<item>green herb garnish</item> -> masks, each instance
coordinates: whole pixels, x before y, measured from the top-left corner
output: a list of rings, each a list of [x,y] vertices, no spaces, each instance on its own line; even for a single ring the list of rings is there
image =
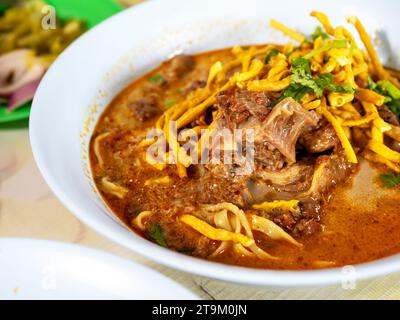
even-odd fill
[[[154,224],[150,229],[149,234],[152,239],[159,245],[163,247],[167,247],[167,243],[166,242],[164,233],[160,225],[158,224]]]
[[[176,104],[176,100],[172,99],[165,99],[163,102],[163,104],[165,108],[169,108]]]
[[[282,96],[281,99],[287,98],[288,97],[292,97],[294,100],[299,101],[300,101],[303,96],[308,93],[312,92],[312,89],[310,88],[297,83],[292,83],[282,92]]]
[[[387,92],[384,88],[380,86],[370,78],[369,76],[368,81],[367,89],[373,90],[374,91],[381,95],[385,96],[385,102],[389,102],[393,99],[390,97],[389,97]]]
[[[336,40],[332,42],[332,44],[316,49],[310,52],[304,56],[305,59],[309,59],[316,55],[329,50],[336,48],[338,49],[347,48],[347,40]]]
[[[8,9],[8,5],[3,3],[0,3],[0,14],[2,14]]]
[[[396,116],[400,118],[400,89],[399,89],[390,82],[388,81],[380,81],[376,83],[370,78],[368,80],[368,86],[367,88],[376,92],[381,95],[385,96],[385,103],[391,110]]]
[[[380,178],[384,186],[384,187],[389,189],[394,188],[400,185],[400,174],[394,173],[386,173],[380,175]]]
[[[325,73],[327,74],[322,74],[315,80],[317,84],[320,88],[326,89],[334,92],[343,93],[355,93],[355,92],[351,87],[343,85],[336,85],[334,82],[334,78],[333,74],[329,73]]]
[[[398,100],[392,100],[386,103],[386,104],[395,115],[399,118],[400,118],[400,99]]]
[[[296,58],[292,60],[292,73],[293,73],[291,78],[293,83],[296,83],[308,88],[315,92],[317,96],[322,96],[322,91],[316,82],[313,78],[311,72],[309,60],[302,58]]]
[[[392,99],[399,100],[400,98],[400,89],[399,89],[389,81],[380,81],[376,84],[380,87],[383,88]]]
[[[314,41],[315,40],[319,37],[322,37],[322,39],[328,39],[329,37],[327,33],[323,31],[323,29],[319,26],[317,26],[315,30],[311,35],[311,37]]]
[[[149,82],[153,84],[157,84],[161,85],[167,82],[163,76],[159,74],[155,74],[157,75],[154,75],[149,78]]]
[[[292,73],[291,79],[292,81],[288,88],[283,91],[282,96],[283,98],[290,97],[298,101],[306,94],[309,93],[314,92],[317,97],[321,97],[325,89],[335,92],[348,93],[354,93],[353,89],[347,86],[342,86],[334,84],[334,77],[331,73],[323,74],[319,75],[317,78],[313,78],[310,67],[310,63],[308,59],[302,58],[296,58],[292,60],[292,65],[291,69]]]
[[[277,49],[273,49],[270,51],[269,52],[265,58],[264,63],[267,64],[269,63],[272,58],[273,57],[279,54],[281,52]]]

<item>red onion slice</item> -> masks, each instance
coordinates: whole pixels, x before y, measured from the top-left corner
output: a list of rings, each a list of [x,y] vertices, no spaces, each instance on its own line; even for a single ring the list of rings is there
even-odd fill
[[[20,107],[27,102],[33,99],[35,93],[40,83],[41,79],[37,79],[24,85],[14,92],[10,97],[7,108],[8,111],[12,111]]]
[[[40,60],[34,59],[33,51],[24,49],[11,52],[0,56],[0,96],[6,97],[11,95],[25,85],[41,78],[47,68],[38,61]],[[7,79],[12,74],[12,82],[8,84]]]

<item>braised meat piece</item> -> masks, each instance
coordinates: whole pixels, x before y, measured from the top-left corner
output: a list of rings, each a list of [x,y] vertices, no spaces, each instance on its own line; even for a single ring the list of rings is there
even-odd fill
[[[204,88],[206,86],[207,82],[206,80],[194,80],[184,89],[183,94],[186,96],[191,92],[201,88]]]
[[[236,173],[234,165],[226,165],[221,163],[217,164],[197,165],[192,168],[191,176],[192,182],[187,185],[184,191],[185,195],[184,199],[192,198],[193,204],[204,203],[202,204],[213,203],[219,203],[222,199],[240,206],[244,206],[247,202],[249,198],[248,189],[247,191],[246,183],[249,178],[249,175],[239,175]]]
[[[254,175],[259,179],[265,182],[267,182],[273,185],[279,186],[282,188],[285,186],[290,186],[297,183],[301,180],[305,179],[307,176],[311,176],[313,172],[313,164],[309,163],[302,161],[304,162],[298,162],[295,164],[288,166],[281,170],[277,171],[271,171],[264,168],[256,167]],[[298,188],[299,192],[303,190]]]
[[[321,204],[332,189],[338,184],[345,183],[347,178],[352,174],[357,167],[353,164],[349,163],[343,151],[339,149],[335,154],[319,156],[313,163],[306,162],[305,164],[297,163],[277,172],[261,170],[256,170],[254,174],[254,178],[258,178],[257,183],[251,180],[246,183],[247,190],[251,196],[252,203],[285,199],[296,199],[300,200],[300,213],[294,213],[278,209],[268,213],[268,217],[289,232],[300,236],[313,234],[321,229],[320,220]]]
[[[298,235],[304,236],[308,236],[316,233],[321,231],[322,229],[321,223],[320,223],[319,219],[301,219],[296,225],[293,231],[293,234]]]
[[[400,126],[399,120],[397,116],[390,110],[390,108],[385,105],[382,106],[378,108],[379,114],[383,120],[391,124],[396,126]]]
[[[271,100],[266,92],[250,92],[244,89],[232,88],[231,89],[224,91],[217,95],[217,105],[223,112],[223,116],[226,126],[231,129],[234,129],[247,120],[250,116],[254,116],[259,121],[264,121],[270,112]]]
[[[295,149],[298,138],[305,130],[316,126],[318,122],[318,116],[312,111],[308,111],[305,109],[297,102],[291,98],[286,98],[274,107],[272,112],[268,116],[266,120],[262,125],[262,130],[261,134],[263,139],[269,142],[281,152],[286,158],[289,163],[296,163],[296,154]]]
[[[276,171],[282,169],[285,165],[286,161],[284,157],[281,152],[270,143],[266,141],[263,142],[255,143],[254,150],[254,159],[257,163],[262,165],[265,169]],[[256,140],[258,140],[257,138],[256,136]]]
[[[131,102],[128,105],[129,110],[133,113],[133,117],[142,122],[151,119],[157,115],[161,114],[161,109],[159,108],[157,98],[154,96],[146,96],[142,98]]]
[[[219,128],[228,128],[232,130],[236,129],[253,130],[254,134],[254,157],[255,161],[260,163],[270,170],[279,170],[285,165],[285,158],[277,148],[264,138],[264,124],[271,111],[272,100],[267,92],[250,92],[245,89],[233,88],[220,93],[217,97],[217,106],[222,112],[221,120],[219,124]]]
[[[311,188],[306,196],[311,197],[315,199],[322,199],[331,189],[337,185],[345,182],[347,177],[348,177],[357,169],[357,165],[349,162],[346,156],[342,150],[341,151],[328,156],[329,155],[323,155],[317,158],[316,164],[316,168],[323,166],[323,170],[315,171],[314,175],[319,174],[315,178],[316,182]]]
[[[155,241],[152,234],[152,228],[158,227],[168,248],[187,254],[205,258],[214,252],[218,243],[204,236],[199,236],[197,232],[183,223],[178,219],[171,219],[171,217],[159,214],[155,214],[146,221],[146,230],[145,232],[150,241]]]
[[[340,143],[340,142],[334,129],[331,124],[326,124],[321,127],[315,130],[308,131],[302,134],[299,140],[301,144],[305,147],[308,152],[313,153],[321,153],[332,149]]]
[[[195,62],[193,57],[189,55],[185,55],[181,54],[183,55],[178,55],[174,57],[169,61],[166,64],[166,68],[164,72],[165,79],[169,82],[175,81],[181,78],[182,77],[187,73],[193,70],[195,65]]]
[[[318,116],[312,111],[310,112],[306,110],[298,103],[290,98],[285,99],[272,108],[271,107],[272,101],[267,92],[250,92],[243,89],[234,88],[221,93],[217,97],[217,105],[223,112],[223,118],[222,125],[231,129],[237,128],[242,129],[250,129],[254,130],[254,137],[255,157],[256,161],[262,162],[269,168],[277,170],[281,169],[285,162],[293,164],[296,160],[296,154],[295,149],[298,138],[304,132],[311,129],[317,125],[318,121]]]

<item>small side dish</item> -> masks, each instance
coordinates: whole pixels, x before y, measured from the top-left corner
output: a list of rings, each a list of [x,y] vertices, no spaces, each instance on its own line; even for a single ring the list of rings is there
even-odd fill
[[[6,108],[9,113],[23,106],[32,99],[40,82],[46,71],[54,60],[66,47],[86,30],[85,23],[75,19],[62,21],[55,16],[46,18],[46,14],[52,14],[48,11],[43,11],[45,4],[42,0],[28,0],[24,1],[18,1],[11,7],[5,8],[0,17],[0,93],[1,103],[0,108]],[[53,19],[54,25],[49,24],[49,19]]]

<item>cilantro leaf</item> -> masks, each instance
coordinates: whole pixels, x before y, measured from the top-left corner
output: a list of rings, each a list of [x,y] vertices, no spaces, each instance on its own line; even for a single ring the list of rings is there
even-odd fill
[[[390,172],[388,173],[382,174],[381,173],[380,178],[385,188],[394,188],[400,185],[400,174]]]
[[[314,41],[315,40],[319,37],[322,37],[322,39],[328,39],[329,37],[327,33],[323,31],[323,29],[319,26],[317,26],[315,30],[311,35],[311,37]]]
[[[354,93],[354,91],[350,86],[340,85],[336,85],[334,82],[334,78],[333,74],[329,73],[325,73],[327,74],[322,74],[315,80],[320,88],[323,88],[334,92],[343,93]]]
[[[167,82],[163,76],[159,74],[157,74],[152,76],[148,79],[149,81],[149,82],[153,84],[157,84],[161,85],[166,83]]]
[[[368,78],[368,82],[367,89],[368,89],[372,90],[390,99],[387,101],[391,101],[391,99],[392,98],[388,97],[388,94],[385,89],[380,86],[375,82],[373,81],[371,77]]]
[[[269,52],[265,58],[264,63],[267,64],[270,62],[271,58],[279,54],[281,52],[277,49],[273,49],[270,51]]]
[[[310,64],[308,59],[303,58],[299,57],[301,58],[294,58],[292,61],[292,71],[294,75],[302,76],[306,77],[307,76],[311,77],[311,73]]]
[[[323,87],[320,87],[317,81],[311,78],[305,77],[299,77],[295,75],[292,77],[292,81],[304,87],[306,87],[310,89],[315,93],[317,97],[321,97],[323,93]]]
[[[169,108],[176,104],[176,100],[172,99],[166,99],[163,101],[163,105],[167,108]]]
[[[300,84],[296,83],[291,83],[282,93],[281,99],[287,98],[288,97],[292,97],[294,100],[299,101],[300,101],[303,96],[308,93],[312,92],[312,89],[308,87],[306,87]]]
[[[368,79],[368,83],[367,88],[368,89],[375,91],[377,87],[376,81],[375,83],[372,78],[369,75]]]
[[[312,92],[314,84],[312,78],[310,66],[308,60],[303,58],[296,58],[292,60],[292,64],[291,68],[292,74],[291,78],[292,82],[289,87],[284,90],[282,94],[282,98],[291,97],[298,101],[307,93]]]
[[[305,94],[309,93],[314,92],[317,97],[321,97],[325,89],[335,92],[348,93],[354,93],[353,89],[349,87],[336,85],[334,82],[334,78],[332,74],[320,74],[317,78],[313,78],[310,67],[310,63],[308,59],[302,58],[296,58],[292,60],[292,66],[291,68],[292,74],[291,78],[292,82],[289,87],[284,90],[282,94],[282,98],[291,97],[296,100],[299,101]]]
[[[167,247],[167,243],[166,242],[164,233],[160,225],[158,224],[154,224],[150,229],[149,234],[152,239],[159,245],[163,247]]]

